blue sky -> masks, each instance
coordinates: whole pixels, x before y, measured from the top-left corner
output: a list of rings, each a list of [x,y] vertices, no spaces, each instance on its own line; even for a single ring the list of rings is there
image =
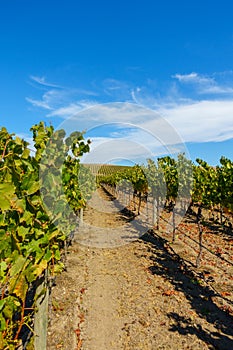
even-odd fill
[[[221,154],[233,160],[233,23],[232,19],[233,7],[232,1],[158,1],[154,0],[134,1],[78,1],[73,0],[61,1],[8,0],[0,3],[0,125],[6,126],[10,132],[14,132],[26,138],[30,138],[29,130],[32,124],[43,120],[57,127],[73,116],[77,116],[75,124],[80,130],[91,128],[89,134],[93,139],[93,146],[103,144],[119,136],[128,142],[136,142],[154,152],[148,132],[156,128],[149,112],[148,117],[143,112],[134,127],[124,129],[124,123],[135,124],[132,109],[137,113],[139,107],[157,112],[173,129],[185,145],[192,159],[203,158],[213,165],[217,164]],[[112,107],[115,102],[129,103],[130,113],[124,108],[120,111]],[[116,122],[121,123],[111,129],[107,127],[92,128],[98,124],[111,124]],[[101,105],[107,103],[110,108],[103,117]],[[132,154],[126,152],[125,157],[130,161]],[[127,145],[122,144],[123,148],[128,151]],[[87,108],[91,108],[86,112],[82,112]]]

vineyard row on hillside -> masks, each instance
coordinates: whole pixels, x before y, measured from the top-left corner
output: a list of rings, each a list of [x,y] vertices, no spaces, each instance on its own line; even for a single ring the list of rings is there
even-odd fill
[[[179,210],[185,210],[192,205],[197,206],[197,223],[199,230],[200,248],[202,244],[203,208],[218,211],[222,225],[232,229],[233,191],[233,161],[222,157],[220,161],[221,166],[211,167],[204,161],[198,159],[197,167],[181,153],[176,160],[168,156],[155,160],[149,160],[144,166],[122,167],[110,165],[100,166],[82,165],[80,161],[83,155],[90,151],[90,141],[84,139],[83,133],[76,131],[67,136],[64,130],[56,130],[42,122],[32,127],[35,154],[31,152],[29,144],[22,139],[10,133],[4,128],[0,129],[0,236],[1,242],[0,261],[0,349],[17,349],[22,343],[28,342],[28,350],[33,341],[34,316],[36,312],[37,289],[38,281],[47,279],[49,283],[64,267],[62,260],[69,237],[79,224],[79,212],[86,204],[96,187],[104,184],[111,186],[113,191],[129,186],[133,192],[133,199],[137,205],[137,212],[140,213],[142,203],[149,197],[153,199],[156,222],[152,223],[158,227],[161,208],[166,207],[173,213],[173,240],[175,239],[176,219]],[[41,290],[40,294],[46,294],[46,288]]]

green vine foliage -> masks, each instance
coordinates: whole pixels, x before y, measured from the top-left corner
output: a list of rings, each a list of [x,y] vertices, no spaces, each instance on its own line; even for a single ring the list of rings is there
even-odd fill
[[[220,162],[221,166],[217,166],[218,178],[218,193],[220,193],[220,197],[219,201],[222,207],[225,207],[233,211],[233,162],[229,159],[225,157],[221,157]]]
[[[80,209],[84,207],[91,194],[95,189],[95,179],[89,168],[80,164],[81,157],[89,151],[90,141],[85,141],[83,133],[76,131],[66,137],[64,129],[55,131],[52,126],[47,126],[42,122],[31,127],[35,150],[34,155],[29,148],[29,144],[15,135],[10,133],[4,128],[0,129],[0,294],[0,348],[7,350],[17,349],[23,326],[30,326],[30,319],[25,304],[29,290],[38,279],[47,271],[50,276],[59,273],[63,268],[61,261],[61,251],[68,234],[78,226],[77,214]],[[154,197],[158,197],[175,200],[179,192],[183,198],[190,195],[190,187],[193,202],[208,207],[218,205],[233,210],[233,162],[223,156],[220,160],[220,166],[212,167],[199,158],[197,167],[180,154],[176,160],[170,157],[159,158],[156,165],[151,159],[145,167],[137,165],[119,172],[98,177],[98,183],[106,183],[114,187],[123,180],[127,180],[132,184],[134,191],[141,193],[152,191]]]
[[[146,192],[148,188],[148,182],[143,168],[139,165],[136,165],[132,167],[128,167],[122,171],[116,172],[115,171],[111,174],[104,176],[99,177],[99,183],[103,183],[108,184],[114,187],[115,187],[123,180],[130,182],[132,185],[134,190],[140,192]]]
[[[221,194],[218,191],[218,183],[219,179],[218,177],[218,173],[215,168],[211,166],[203,160],[197,159],[198,166],[194,167],[194,176],[193,199],[194,202],[206,207],[210,207],[218,203],[219,203]]]
[[[162,169],[160,165],[153,160],[152,159],[148,159],[147,161],[147,165],[143,167],[143,169],[147,179],[149,188],[154,199],[159,200],[159,197],[163,202],[166,196],[166,183],[163,170]]]
[[[178,194],[179,183],[178,178],[178,173],[175,159],[170,157],[171,156],[166,156],[158,159],[158,163],[162,170],[164,174],[164,177],[166,182],[166,186],[167,190],[166,199],[170,201],[171,200],[175,201],[176,198]]]
[[[100,183],[108,184],[115,187],[122,179],[126,179],[131,182],[135,190],[144,192],[148,191],[152,194],[153,198],[160,198],[175,202],[178,195],[182,199],[186,199],[196,204],[206,208],[213,208],[217,206],[233,211],[233,162],[225,157],[221,157],[220,164],[216,167],[211,166],[205,161],[201,159],[196,160],[198,165],[194,165],[191,160],[187,159],[184,154],[179,154],[176,160],[169,156],[158,158],[157,163],[149,158],[144,166],[137,165],[124,171],[115,172],[106,176],[100,177]]]
[[[42,122],[32,127],[35,152],[34,156],[29,148],[29,144],[13,134],[9,134],[5,128],[0,129],[0,260],[0,289],[1,293],[0,308],[0,349],[16,349],[19,343],[20,333],[24,324],[28,325],[28,314],[25,310],[25,304],[28,293],[34,282],[44,274],[46,269],[51,276],[59,273],[63,268],[61,261],[61,250],[68,233],[77,226],[77,221],[71,220],[66,214],[65,208],[69,207],[68,213],[72,212],[76,213],[85,203],[93,188],[93,180],[87,170],[82,183],[86,193],[83,197],[78,181],[80,170],[80,157],[89,150],[89,141],[85,142],[83,133],[75,132],[66,139],[64,130],[54,131],[53,126],[46,126]],[[62,230],[63,226],[67,230]]]

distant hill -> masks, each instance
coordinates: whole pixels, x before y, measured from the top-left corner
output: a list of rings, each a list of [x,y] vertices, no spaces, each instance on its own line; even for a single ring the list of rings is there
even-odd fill
[[[96,176],[105,176],[110,175],[114,173],[123,171],[132,167],[128,166],[121,165],[105,164],[100,164],[86,163],[82,163],[82,165],[90,169],[91,173]]]

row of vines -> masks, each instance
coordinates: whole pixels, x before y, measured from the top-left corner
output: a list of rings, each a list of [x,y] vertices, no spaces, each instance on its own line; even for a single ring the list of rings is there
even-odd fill
[[[198,165],[195,165],[182,154],[178,154],[177,160],[168,156],[160,158],[156,162],[148,158],[147,164],[142,166],[136,165],[128,168],[122,171],[115,172],[107,176],[103,176],[99,178],[99,182],[111,185],[116,188],[122,180],[126,180],[131,183],[135,192],[140,196],[150,193],[154,199],[160,202],[164,200],[172,206],[176,204],[178,200],[188,200],[190,204],[196,204],[201,208],[215,209],[217,206],[221,214],[225,210],[233,211],[233,162],[223,156],[220,160],[220,165],[214,167],[209,165],[204,160],[196,159]]]
[[[36,310],[36,300],[42,295],[37,295],[35,291],[38,280],[46,277],[50,282],[64,268],[63,255],[69,235],[79,225],[79,213],[95,189],[96,181],[103,186],[111,186],[113,192],[124,186],[131,186],[136,211],[140,214],[142,203],[152,197],[154,207],[153,224],[159,228],[160,210],[165,207],[172,211],[173,239],[175,239],[176,217],[182,212],[195,205],[198,209],[196,218],[199,229],[200,248],[202,244],[202,212],[203,208],[219,214],[219,219],[222,225],[232,229],[233,193],[233,162],[223,157],[220,160],[220,165],[214,168],[198,158],[196,166],[182,154],[175,159],[168,156],[160,158],[156,161],[149,159],[146,165],[129,167],[105,166],[83,165],[79,162],[84,153],[89,152],[90,140],[85,141],[83,132],[75,131],[67,137],[64,130],[55,130],[41,122],[31,128],[33,136],[33,147],[22,139],[10,133],[4,128],[0,129],[0,269],[0,348],[7,350],[19,348],[26,333],[34,334],[33,325]],[[33,335],[27,344],[33,343]],[[227,210],[229,215],[223,215]],[[40,294],[46,293],[43,289]]]
[[[47,275],[49,281],[63,269],[62,254],[68,236],[77,225],[78,215],[79,210],[84,207],[93,186],[92,176],[86,167],[81,170],[80,159],[84,153],[88,152],[90,141],[85,141],[83,133],[77,131],[66,137],[64,130],[55,131],[52,126],[47,126],[42,122],[32,127],[34,147],[30,149],[31,145],[22,139],[10,133],[4,128],[0,129],[0,252],[0,348],[8,350],[18,348],[22,342],[24,335],[29,331],[33,334],[33,321],[36,310],[36,299],[40,296],[35,294],[35,288],[37,281]],[[78,178],[80,178],[85,195],[82,195],[79,184]],[[33,342],[33,335],[27,343]],[[41,294],[47,292],[42,289]],[[71,212],[77,214],[72,216]]]
[[[176,235],[177,224],[187,211],[191,211],[195,207],[194,211],[199,232],[199,252],[196,263],[199,267],[201,257],[203,241],[203,227],[204,221],[203,210],[208,211],[209,218],[219,221],[225,231],[232,231],[233,197],[233,162],[225,157],[220,158],[220,165],[213,167],[209,165],[204,161],[200,159],[196,159],[197,165],[194,165],[192,161],[187,159],[183,154],[179,154],[176,160],[168,156],[160,158],[156,162],[148,158],[147,164],[142,166],[136,165],[123,171],[120,171],[107,176],[103,176],[99,179],[101,186],[110,186],[117,197],[117,190],[124,187],[129,189],[129,183],[132,187],[133,194],[134,212],[137,204],[137,214],[139,214],[141,208],[142,200],[148,201],[148,195],[151,199],[153,204],[153,224],[158,230],[160,223],[162,210],[166,209],[172,213],[171,223],[172,231],[172,240],[174,243]]]

